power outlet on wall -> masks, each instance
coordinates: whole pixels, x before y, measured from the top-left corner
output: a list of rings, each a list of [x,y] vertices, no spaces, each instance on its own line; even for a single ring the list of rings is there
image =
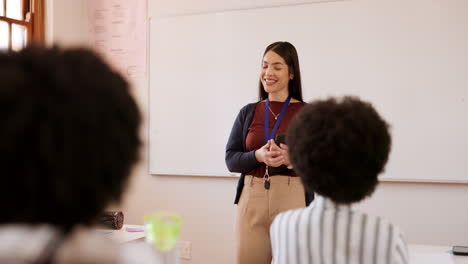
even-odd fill
[[[189,241],[179,241],[179,250],[180,258],[183,259],[190,260],[191,258],[191,242]]]

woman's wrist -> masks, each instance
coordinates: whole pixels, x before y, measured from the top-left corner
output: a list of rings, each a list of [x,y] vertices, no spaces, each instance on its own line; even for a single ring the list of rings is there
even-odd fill
[[[255,150],[254,155],[257,161],[262,163],[263,162],[264,162],[263,158],[260,152],[260,149],[256,149],[258,150]]]

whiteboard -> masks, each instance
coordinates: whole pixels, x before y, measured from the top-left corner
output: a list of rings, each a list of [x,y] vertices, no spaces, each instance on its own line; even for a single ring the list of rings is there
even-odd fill
[[[290,41],[298,50],[303,81],[303,93],[306,101],[333,95],[356,95],[372,103],[391,125],[393,146],[383,180],[438,182],[468,182],[468,36],[468,0],[353,0],[264,8],[258,8],[206,13],[168,16],[153,16],[151,20],[149,70],[150,118],[149,134],[150,148],[150,173],[168,175],[233,176],[228,171],[224,161],[225,145],[235,118],[241,107],[257,100],[257,86],[263,50],[266,46],[275,41]],[[150,15],[159,13],[150,8]]]

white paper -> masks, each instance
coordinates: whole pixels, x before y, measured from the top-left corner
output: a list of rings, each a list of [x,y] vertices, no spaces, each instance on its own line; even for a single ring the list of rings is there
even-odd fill
[[[134,0],[130,1],[120,0],[88,0],[89,16],[89,28],[91,44],[113,67],[129,78],[142,77],[146,76],[147,25],[147,7],[146,0]]]

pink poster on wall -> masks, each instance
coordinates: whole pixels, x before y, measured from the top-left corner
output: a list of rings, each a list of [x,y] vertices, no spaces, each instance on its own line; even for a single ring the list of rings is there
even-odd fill
[[[89,27],[91,46],[106,59],[106,61],[127,78],[140,78],[146,76],[147,67],[146,63],[147,43],[147,0],[88,0],[88,7]]]

